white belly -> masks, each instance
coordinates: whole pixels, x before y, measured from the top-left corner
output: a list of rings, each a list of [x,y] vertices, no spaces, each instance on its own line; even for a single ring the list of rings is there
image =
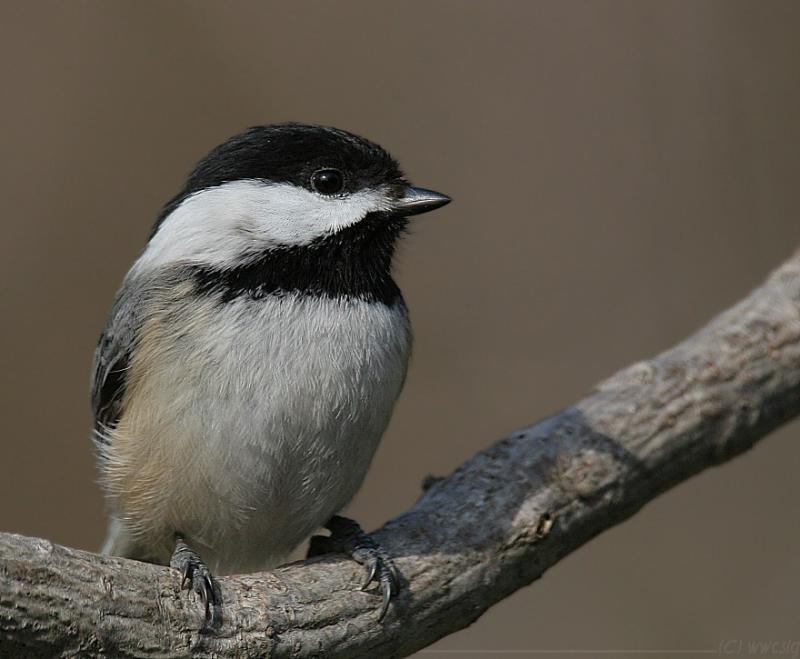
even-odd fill
[[[171,313],[145,329],[144,339],[131,367],[130,401],[119,424],[110,457],[109,489],[116,516],[128,543],[152,548],[161,560],[167,560],[174,531],[183,532],[214,571],[221,573],[270,567],[282,561],[291,550],[350,500],[361,484],[405,378],[410,339],[405,307],[289,295],[279,298],[194,303],[191,314]]]

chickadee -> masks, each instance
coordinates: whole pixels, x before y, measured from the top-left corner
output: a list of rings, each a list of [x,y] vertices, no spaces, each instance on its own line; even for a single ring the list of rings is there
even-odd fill
[[[366,585],[377,579],[383,596],[381,618],[397,585],[390,558],[354,521],[337,515],[360,487],[404,381],[411,343],[407,308],[390,271],[394,248],[410,216],[440,208],[451,200],[445,195],[408,185],[395,160],[378,145],[339,129],[298,124],[254,126],[212,150],[194,169],[181,192],[164,206],[144,250],[125,277],[96,350],[92,384],[95,441],[101,478],[112,515],[104,553],[173,566],[204,602],[206,619],[212,618],[220,596],[210,575],[268,569],[282,563],[293,549],[318,528],[326,525],[332,535],[315,537],[311,550],[344,550],[366,567]]]

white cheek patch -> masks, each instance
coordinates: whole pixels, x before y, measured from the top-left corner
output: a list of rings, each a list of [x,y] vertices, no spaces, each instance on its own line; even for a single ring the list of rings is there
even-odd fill
[[[243,180],[228,183],[201,191],[188,197],[163,222],[134,267],[141,271],[181,261],[223,266],[237,263],[270,247],[305,245],[320,237],[333,233],[363,220],[368,213],[390,208],[385,190],[364,190],[342,197],[327,197],[287,183],[273,183],[254,180]]]

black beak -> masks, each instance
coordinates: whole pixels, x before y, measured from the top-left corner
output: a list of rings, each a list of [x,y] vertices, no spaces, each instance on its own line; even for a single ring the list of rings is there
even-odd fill
[[[394,210],[398,215],[409,216],[425,213],[439,208],[451,202],[451,198],[445,195],[426,189],[409,186],[405,188],[404,195],[394,202]]]

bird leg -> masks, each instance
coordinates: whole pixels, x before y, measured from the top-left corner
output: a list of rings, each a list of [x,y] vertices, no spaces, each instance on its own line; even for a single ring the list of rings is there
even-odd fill
[[[391,559],[384,549],[352,519],[335,515],[324,526],[331,531],[331,536],[313,536],[310,540],[307,558],[333,552],[343,552],[365,567],[365,577],[361,589],[365,590],[374,580],[378,583],[383,597],[378,621],[383,619],[386,613],[391,599],[399,590],[399,582],[396,570]]]
[[[209,623],[213,628],[219,620],[218,606],[222,603],[218,592],[218,588],[209,569],[198,554],[188,546],[182,535],[175,534],[175,548],[170,561],[170,566],[180,571],[182,576],[181,583],[181,589],[193,590],[201,599],[204,607],[204,623]]]

